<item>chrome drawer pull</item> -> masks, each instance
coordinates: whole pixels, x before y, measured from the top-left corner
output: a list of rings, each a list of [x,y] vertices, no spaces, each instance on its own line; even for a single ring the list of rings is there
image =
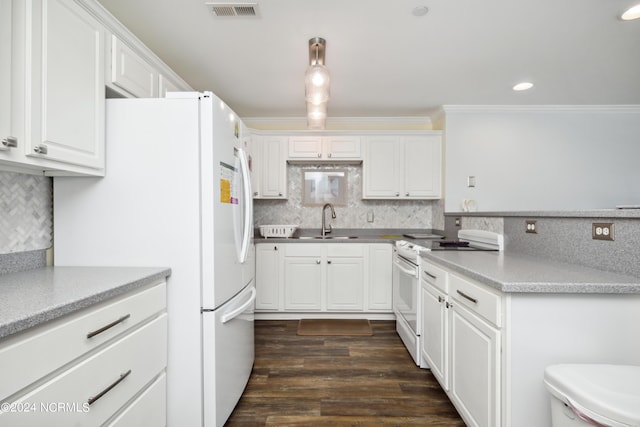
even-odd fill
[[[128,370],[128,371],[120,375],[120,376],[117,380],[102,391],[93,397],[90,397],[87,401],[88,404],[91,405],[94,403],[115,387],[121,382],[129,375],[132,373],[131,369]]]
[[[435,280],[437,280],[437,276],[430,273],[424,270],[422,271],[428,276]]]
[[[120,323],[124,322],[126,320],[130,317],[130,314],[126,314],[128,315],[123,316],[115,321],[96,330],[88,333],[87,335],[87,339],[91,338],[115,326]]]
[[[460,290],[456,290],[459,295],[468,300],[474,303],[475,304],[477,304],[478,300],[474,298],[467,295],[461,291]]]

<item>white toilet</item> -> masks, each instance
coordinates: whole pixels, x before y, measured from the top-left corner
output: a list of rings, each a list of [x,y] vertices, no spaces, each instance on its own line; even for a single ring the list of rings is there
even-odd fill
[[[546,367],[544,377],[545,384],[551,395],[552,427],[598,426],[615,427],[640,427],[640,366],[618,365],[572,364],[562,364]]]

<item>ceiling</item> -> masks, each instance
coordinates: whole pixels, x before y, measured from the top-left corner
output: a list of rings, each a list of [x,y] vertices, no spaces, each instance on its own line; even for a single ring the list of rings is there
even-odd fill
[[[640,104],[640,20],[620,21],[620,14],[639,0],[258,0],[258,17],[216,17],[202,0],[98,0],[104,6],[196,90],[211,90],[224,100],[242,117],[301,117],[305,115],[303,75],[309,62],[308,40],[314,36],[326,39],[326,63],[331,73],[331,99],[328,105],[328,117],[405,117],[430,115],[439,105],[543,105],[554,104],[585,105]],[[514,92],[511,87],[524,79],[536,84],[528,92]],[[427,6],[430,12],[419,18],[411,13],[416,6]]]

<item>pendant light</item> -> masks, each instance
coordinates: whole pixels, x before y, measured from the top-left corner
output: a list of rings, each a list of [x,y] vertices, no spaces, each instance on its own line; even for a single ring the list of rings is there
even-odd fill
[[[318,36],[309,40],[309,66],[306,71],[305,76],[305,97],[307,108],[307,117],[308,127],[312,129],[324,129],[327,115],[327,104],[330,97],[330,76],[328,68],[324,65],[325,61],[325,55],[326,41]]]

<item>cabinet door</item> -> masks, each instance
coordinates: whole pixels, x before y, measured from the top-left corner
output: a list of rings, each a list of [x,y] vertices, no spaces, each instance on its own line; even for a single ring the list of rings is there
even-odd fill
[[[158,96],[158,74],[154,67],[115,36],[111,36],[111,68],[110,83],[119,88],[125,91],[125,93],[140,98],[152,98]]]
[[[29,78],[27,93],[31,94],[27,108],[30,119],[26,121],[28,127],[25,134],[25,154],[32,156],[100,169],[104,169],[104,118],[105,114],[104,43],[104,30],[101,24],[74,1],[56,0],[28,0],[31,7],[27,7],[32,33],[27,35],[32,45],[27,47],[27,71]]]
[[[369,269],[367,289],[367,310],[375,310],[392,311],[392,246],[388,244],[371,244],[369,247],[369,260],[368,258]]]
[[[302,310],[306,311],[311,310],[317,311],[321,309],[321,289],[323,281],[322,268],[322,261],[320,257],[285,257],[284,264],[284,278],[285,310]]]
[[[279,245],[261,244],[256,246],[256,310],[280,310],[280,264],[280,250]]]
[[[311,159],[315,158],[318,159],[322,157],[322,138],[319,136],[295,136],[293,137],[289,137],[289,142],[288,153],[289,159]]]
[[[362,311],[363,307],[364,273],[364,263],[362,257],[355,258],[343,257],[329,257],[327,260],[327,309],[339,311]]]
[[[266,198],[286,198],[287,194],[286,190],[287,186],[285,153],[287,141],[287,137],[264,137],[262,141],[262,155],[260,168],[262,172],[261,179],[261,192],[260,196]]]
[[[323,137],[323,145],[324,157],[328,159],[353,160],[361,160],[360,141],[360,136],[330,136],[328,137]]]
[[[400,197],[399,168],[399,138],[394,136],[368,137],[364,143],[363,184],[363,198],[395,198]]]
[[[446,301],[446,296],[432,286],[423,284],[421,292],[422,304],[422,319],[421,350],[422,356],[430,367],[432,373],[440,383],[445,391],[449,391],[447,351],[448,345],[448,333]]]
[[[467,310],[459,303],[453,302],[450,311],[450,367],[451,371],[450,394],[467,425],[482,427],[494,427],[499,425],[500,415],[500,349],[501,345],[499,331],[482,320]]]
[[[166,97],[167,92],[177,92],[182,91],[178,85],[172,81],[166,76],[160,74],[158,77],[159,97]]]
[[[4,140],[11,135],[11,66],[12,18],[12,13],[11,0],[0,0],[0,140]],[[0,153],[10,149],[7,143],[0,143]]]
[[[441,195],[441,159],[440,136],[412,136],[403,138],[403,174],[404,188],[402,196],[408,198],[439,198]]]

